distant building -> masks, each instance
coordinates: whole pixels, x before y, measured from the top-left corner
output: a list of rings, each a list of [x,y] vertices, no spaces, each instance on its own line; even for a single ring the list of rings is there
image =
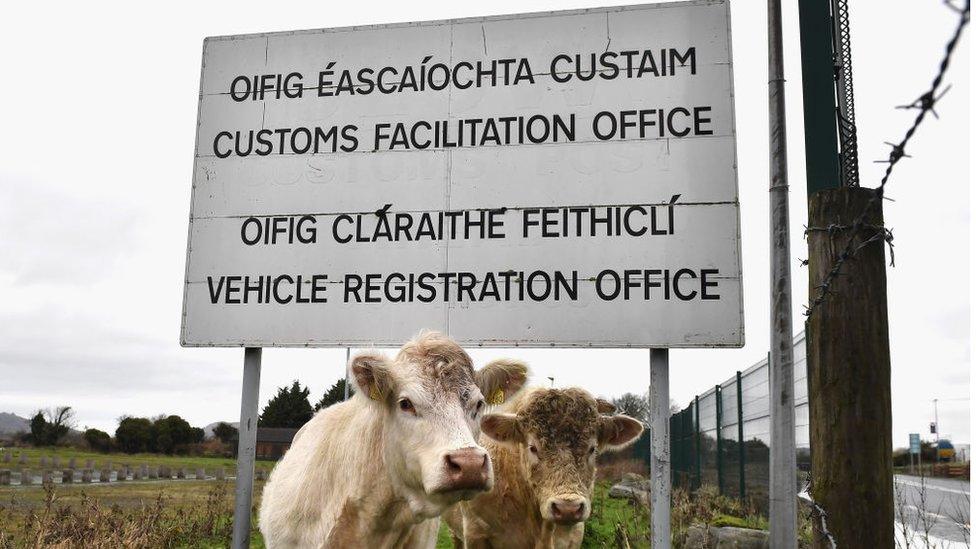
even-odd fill
[[[258,427],[256,435],[256,459],[275,460],[280,459],[289,448],[298,429],[292,428],[266,428]]]

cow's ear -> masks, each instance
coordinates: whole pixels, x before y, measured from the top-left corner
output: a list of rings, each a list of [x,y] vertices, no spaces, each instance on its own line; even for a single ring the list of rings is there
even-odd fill
[[[496,405],[501,404],[508,400],[525,385],[528,375],[528,367],[524,362],[513,359],[498,359],[489,363],[475,373],[475,382],[490,405]]]
[[[355,356],[349,363],[350,376],[354,381],[357,392],[372,400],[379,401],[385,401],[393,391],[392,378],[390,372],[391,361],[384,355],[377,353],[363,353]]]
[[[500,443],[509,444],[517,444],[524,441],[524,437],[517,418],[514,414],[506,413],[495,413],[485,415],[481,421],[481,431],[490,438]]]
[[[626,415],[617,415],[610,417],[601,417],[598,441],[602,451],[618,451],[634,443],[639,437],[643,431],[644,427],[640,422]]]
[[[600,398],[596,398],[598,412],[602,414],[613,415],[616,411],[616,406],[610,402]]]

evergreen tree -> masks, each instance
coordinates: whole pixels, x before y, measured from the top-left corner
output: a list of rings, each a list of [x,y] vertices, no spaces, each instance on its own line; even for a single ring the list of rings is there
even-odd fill
[[[237,439],[238,433],[238,429],[231,425],[225,422],[220,422],[214,427],[213,432],[215,437],[224,443],[229,443]]]
[[[332,405],[343,401],[345,396],[346,379],[341,378],[331,386],[324,394],[321,400],[316,404],[315,409],[317,411]]]
[[[30,422],[31,439],[34,444],[39,446],[47,444],[47,432],[48,424],[42,412],[38,411],[32,418]]]
[[[98,429],[92,428],[84,430],[83,437],[84,439],[93,450],[100,452],[108,452],[111,448],[112,443],[111,436],[107,433]]]
[[[303,388],[296,379],[290,387],[281,387],[276,394],[263,409],[258,420],[258,427],[277,427],[298,428],[305,424],[312,416],[313,411],[308,399],[310,392],[308,388]]]
[[[119,425],[115,433],[115,437],[118,448],[127,453],[149,452],[154,445],[153,438],[153,424],[149,419],[124,416],[119,421]]]
[[[71,407],[63,406],[53,409],[38,411],[32,418],[30,424],[32,442],[37,446],[55,445],[69,432],[74,423],[74,413]]]

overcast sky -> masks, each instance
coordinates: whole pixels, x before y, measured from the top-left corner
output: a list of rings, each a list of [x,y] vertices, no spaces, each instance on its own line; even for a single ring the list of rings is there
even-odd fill
[[[150,5],[130,2],[60,3],[21,2],[5,7],[0,24],[0,103],[4,107],[0,140],[0,410],[27,416],[40,407],[72,405],[80,423],[114,432],[118,416],[177,413],[197,425],[238,418],[242,349],[181,349],[179,335],[202,40],[205,36],[489,15],[606,5],[594,1],[386,2],[363,0],[349,3],[217,1]],[[948,74],[951,90],[938,109],[942,118],[925,123],[891,181],[884,213],[895,234],[897,267],[888,270],[895,445],[906,445],[909,431],[926,432],[938,397],[942,433],[969,443],[970,325],[969,40],[967,35]],[[765,1],[732,0],[732,27],[742,233],[746,346],[735,350],[676,350],[671,352],[671,395],[681,404],[763,358],[768,347],[768,154]],[[910,102],[928,87],[956,18],[939,0],[877,0],[851,3],[856,104],[863,185],[876,186],[888,151],[884,141],[898,141],[915,114],[892,107]],[[530,350],[472,350],[478,363],[503,354],[528,359],[540,384],[553,375],[558,386],[580,385],[605,396],[645,391],[649,379],[646,350]],[[798,261],[807,255],[802,233],[806,215],[801,86],[795,1],[784,1],[792,230],[795,332],[801,332],[808,274]],[[317,397],[343,373],[345,351],[272,349],[264,351],[262,405],[277,387],[297,378]]]

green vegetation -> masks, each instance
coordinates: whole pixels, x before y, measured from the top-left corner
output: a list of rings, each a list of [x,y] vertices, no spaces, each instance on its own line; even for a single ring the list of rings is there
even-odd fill
[[[325,391],[322,398],[315,406],[315,411],[317,411],[328,407],[334,404],[344,401],[345,396],[346,380],[343,378],[339,378],[330,388]]]
[[[258,426],[263,427],[299,428],[309,421],[314,413],[308,398],[310,392],[307,387],[302,387],[296,379],[290,387],[280,387],[275,396],[271,398],[260,414],[258,420]]]
[[[181,467],[194,468],[203,467],[212,472],[213,468],[224,466],[228,474],[232,474],[236,467],[236,460],[232,458],[166,455],[149,453],[127,454],[109,454],[64,447],[45,447],[43,448],[17,448],[11,449],[14,453],[25,452],[28,463],[22,467],[38,470],[41,456],[51,457],[58,456],[61,462],[61,467],[66,469],[69,459],[74,457],[78,467],[83,467],[86,461],[92,459],[99,465],[109,460],[114,464],[127,464],[133,467],[144,464],[152,466],[166,465],[173,467]],[[257,467],[269,470],[273,467],[275,462],[259,459],[256,463]],[[18,466],[15,458],[12,464]],[[49,461],[48,467],[52,467]]]
[[[115,434],[116,444],[121,451],[128,453],[155,452],[168,454],[179,453],[185,453],[189,445],[202,442],[204,438],[204,431],[200,428],[192,427],[186,420],[176,415],[169,415],[150,420],[146,418],[125,417],[121,419]]]
[[[74,413],[71,407],[62,406],[52,410],[40,410],[31,419],[29,440],[33,443],[39,445],[50,445],[57,444],[70,430],[74,424]]]

